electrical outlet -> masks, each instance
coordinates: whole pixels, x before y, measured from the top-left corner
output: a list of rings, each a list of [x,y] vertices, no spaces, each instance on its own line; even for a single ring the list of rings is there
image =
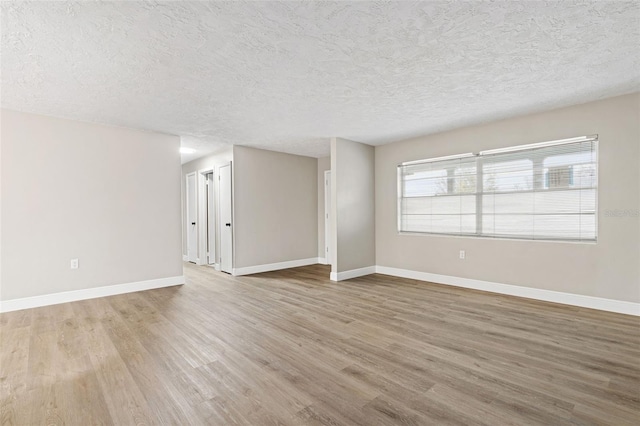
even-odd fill
[[[466,255],[465,250],[460,250],[459,254],[459,258],[463,260],[464,260]]]
[[[78,269],[79,267],[79,261],[76,257],[75,259],[71,259],[70,264],[70,268],[73,269]]]

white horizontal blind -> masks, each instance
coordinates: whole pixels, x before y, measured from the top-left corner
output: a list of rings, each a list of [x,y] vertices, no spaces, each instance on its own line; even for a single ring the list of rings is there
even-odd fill
[[[597,237],[597,137],[583,137],[569,140],[483,152],[477,156],[411,163],[399,166],[399,230],[403,232],[416,232],[508,238],[595,241]]]
[[[399,167],[401,197],[399,211],[399,223],[401,231],[414,232],[454,234],[476,234],[476,184],[477,169],[475,157],[466,157],[423,162],[404,165]]]
[[[479,195],[482,199],[482,235],[489,236],[534,239],[583,240],[596,240],[597,160],[597,139],[593,139],[554,145],[514,150],[510,152],[486,153],[477,159],[482,166],[483,186]]]

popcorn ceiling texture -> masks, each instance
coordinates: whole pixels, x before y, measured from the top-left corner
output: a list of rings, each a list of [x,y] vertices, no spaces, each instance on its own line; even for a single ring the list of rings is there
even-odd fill
[[[11,109],[183,135],[183,145],[198,147],[200,154],[232,143],[313,156],[329,155],[329,137],[336,136],[376,145],[410,137],[640,90],[640,2],[547,2],[137,2],[2,2],[2,106]]]

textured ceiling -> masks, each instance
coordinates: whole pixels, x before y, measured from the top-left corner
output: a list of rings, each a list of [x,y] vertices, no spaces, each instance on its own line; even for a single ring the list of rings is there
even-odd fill
[[[329,155],[328,137],[338,136],[375,145],[472,124],[640,90],[640,2],[409,2],[2,2],[2,106],[18,110],[183,135],[183,145],[196,147],[199,155],[232,143],[313,156]]]

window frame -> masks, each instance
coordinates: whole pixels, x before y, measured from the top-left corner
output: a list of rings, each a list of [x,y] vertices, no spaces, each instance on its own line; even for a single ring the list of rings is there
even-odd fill
[[[481,151],[477,154],[469,153],[430,158],[421,160],[409,161],[398,164],[396,170],[397,191],[396,216],[396,231],[400,235],[431,236],[484,238],[494,240],[557,242],[585,244],[596,244],[598,240],[599,228],[599,189],[600,183],[599,164],[600,160],[599,143],[599,134],[530,144],[518,145],[497,149]],[[483,161],[488,155],[522,151],[523,158],[527,158],[524,151],[542,148],[577,143],[581,142],[593,142],[593,152],[595,152],[595,185],[590,188],[595,190],[594,225],[594,238],[575,238],[544,236],[539,237],[519,235],[489,234],[483,233],[483,197],[489,193],[484,192]],[[467,232],[454,233],[450,232],[426,232],[402,230],[403,210],[402,202],[405,198],[404,193],[403,167],[415,164],[434,162],[466,158],[472,156],[476,158],[476,191],[468,194],[475,196],[476,206],[475,215],[476,223],[475,232],[471,233]],[[522,193],[532,193],[541,192],[536,186],[535,179],[537,166],[544,173],[544,161],[540,161],[538,165],[533,160],[533,171],[534,181],[532,190],[495,192],[495,194]],[[555,189],[545,188],[544,192],[589,189],[589,188]],[[542,187],[545,187],[546,174],[542,173],[541,181]],[[575,180],[575,176],[571,176],[571,181]],[[572,168],[572,175],[575,173]]]

